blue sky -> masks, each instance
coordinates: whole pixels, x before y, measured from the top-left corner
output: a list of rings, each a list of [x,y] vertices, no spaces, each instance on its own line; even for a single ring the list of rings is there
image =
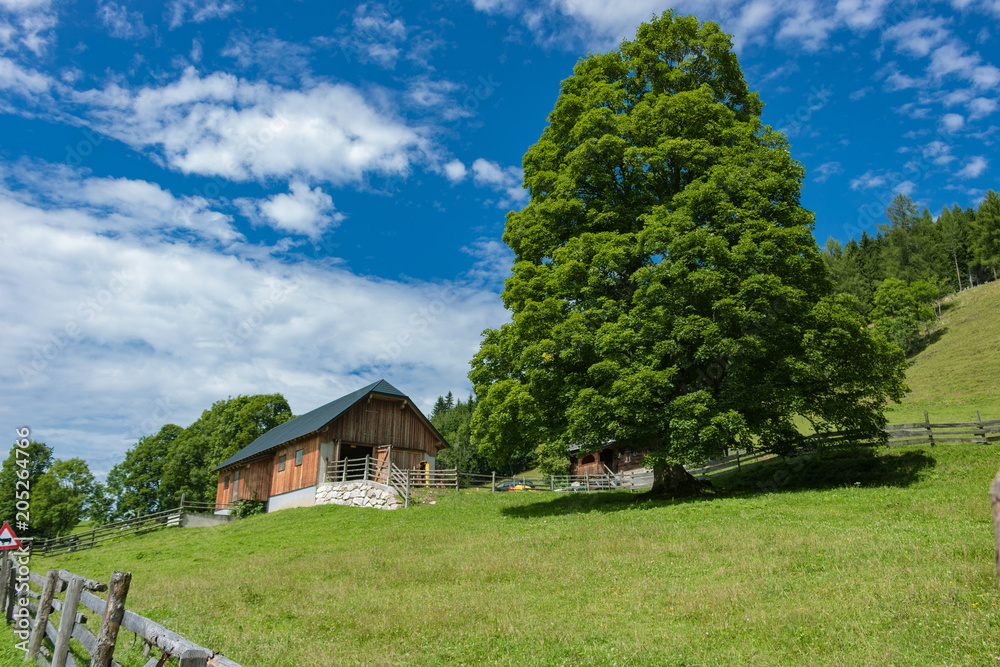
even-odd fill
[[[15,427],[28,426],[62,458],[81,456],[102,476],[142,436],[171,421],[185,427],[214,401],[241,394],[282,392],[298,415],[381,377],[389,380],[427,409],[439,394],[470,391],[466,374],[482,330],[506,321],[498,295],[511,258],[501,239],[506,212],[524,206],[520,159],[542,131],[562,81],[585,53],[608,50],[666,5],[650,2],[480,0],[427,3],[255,3],[249,0],[171,0],[167,2],[0,0],[0,294],[4,334],[0,341],[0,421],[13,441]],[[789,135],[793,156],[806,167],[802,204],[815,212],[818,241],[874,232],[895,192],[904,192],[936,213],[946,204],[974,205],[997,183],[1000,0],[891,4],[882,0],[679,2],[677,11],[720,23],[732,36],[747,80],[765,102],[764,121]]]

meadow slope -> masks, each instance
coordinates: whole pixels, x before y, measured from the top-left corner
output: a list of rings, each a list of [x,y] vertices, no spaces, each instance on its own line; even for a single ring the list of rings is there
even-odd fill
[[[818,456],[745,471],[702,498],[674,502],[625,493],[586,494],[450,492],[408,510],[391,512],[332,506],[287,510],[213,528],[168,530],[77,554],[32,561],[36,572],[57,567],[104,580],[116,568],[134,573],[129,607],[251,667],[296,667],[361,664],[410,665],[465,664],[577,665],[993,665],[1000,655],[1000,619],[987,488],[1000,463],[997,447],[964,445]],[[135,646],[131,665],[143,664]]]
[[[924,410],[928,411],[932,422],[967,421],[974,420],[977,409],[984,420],[1000,419],[1000,280],[960,292],[945,299],[942,304],[942,315],[938,332],[931,336],[930,343],[911,359],[912,363],[906,374],[910,391],[903,404],[890,407],[889,423],[922,422]]]

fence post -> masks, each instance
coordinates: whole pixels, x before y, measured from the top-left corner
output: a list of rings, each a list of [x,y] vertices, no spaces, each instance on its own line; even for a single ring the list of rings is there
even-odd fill
[[[47,573],[33,627],[30,634],[28,648],[25,661],[34,661],[41,647],[47,625],[53,598],[58,586],[59,578],[57,570],[49,570]]]
[[[17,571],[17,566],[12,555],[7,554],[6,559],[8,562],[8,573],[7,578],[4,583],[6,592],[6,602],[5,606],[6,612],[6,618],[8,623],[13,622],[14,618],[13,612],[17,601],[15,591],[15,582]]]
[[[97,637],[94,651],[91,658],[90,667],[110,667],[114,652],[118,634],[125,612],[124,605],[130,586],[131,572],[114,571],[110,579],[106,605]]]
[[[406,472],[405,488],[404,503],[404,508],[408,508],[408,503],[410,492],[410,476],[411,470],[407,467]]]
[[[69,647],[69,643],[75,623],[77,611],[84,583],[81,577],[74,576],[69,583],[64,602],[61,610],[59,627],[52,654],[51,667],[65,667]]]
[[[496,491],[495,486],[495,471],[491,471],[492,480],[491,483],[491,492],[495,492]]]
[[[933,435],[930,424],[928,411],[925,411],[925,426],[931,446],[935,446]]]
[[[209,652],[205,649],[201,648],[188,648],[178,658],[178,667],[206,667],[208,663]]]
[[[992,508],[993,523],[995,535],[995,562],[998,579],[1000,579],[1000,472],[998,472],[990,487],[990,492],[989,492]]]
[[[2,558],[2,566],[0,566],[0,586],[3,586],[0,590],[0,613],[6,610],[8,594],[8,582],[10,578],[11,570],[11,558],[7,552],[4,552]]]
[[[370,456],[366,454],[365,459],[365,465],[364,469],[363,478],[364,481],[368,481],[368,474],[369,460]]]
[[[981,432],[976,434],[982,436],[982,443],[987,445],[986,433],[980,414],[979,410],[976,410],[977,426],[977,430]]]

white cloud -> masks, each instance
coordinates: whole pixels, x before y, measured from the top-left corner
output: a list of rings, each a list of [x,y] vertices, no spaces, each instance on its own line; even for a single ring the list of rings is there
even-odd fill
[[[480,238],[468,246],[461,247],[461,251],[476,259],[475,263],[469,273],[470,277],[478,280],[487,285],[500,286],[505,279],[509,277],[514,257],[513,253],[507,245],[496,239]]]
[[[115,38],[133,40],[141,39],[149,34],[149,28],[145,25],[142,13],[135,11],[129,11],[126,6],[110,1],[103,1],[98,3],[97,12],[98,16],[107,29],[110,35]]]
[[[978,119],[989,115],[995,112],[998,107],[998,103],[996,99],[979,97],[970,100],[967,106],[970,120]]]
[[[169,4],[167,10],[167,18],[170,29],[175,29],[187,22],[200,23],[213,19],[226,17],[242,8],[240,3],[229,0],[172,0]]]
[[[879,188],[887,185],[889,181],[887,176],[875,173],[871,169],[860,176],[855,178],[850,181],[850,188],[853,190],[859,190],[875,188]]]
[[[0,20],[0,46],[0,50],[16,50],[22,48],[32,52],[36,56],[42,56],[51,42],[55,39],[54,29],[57,24],[57,17],[49,0],[34,1],[30,0],[0,0],[0,19],[3,12],[7,14],[8,21]]]
[[[821,164],[812,171],[816,174],[814,181],[820,183],[826,182],[832,176],[841,174],[844,172],[840,162],[832,161]]]
[[[897,184],[895,188],[895,192],[908,196],[912,195],[916,191],[917,187],[913,181],[907,180],[903,180]]]
[[[269,80],[285,84],[290,83],[309,71],[309,47],[280,39],[271,34],[266,34],[234,31],[230,36],[225,47],[221,51],[222,55],[236,60],[240,67],[245,70],[259,68]]]
[[[964,127],[965,120],[962,115],[955,113],[948,113],[941,117],[941,125],[943,130],[950,133],[956,132]]]
[[[27,92],[34,94],[40,94],[48,92],[53,83],[48,76],[32,70],[26,69],[9,59],[0,56],[0,89],[22,93]]]
[[[78,95],[79,102],[92,105],[95,128],[138,149],[149,149],[159,154],[168,166],[184,173],[214,176],[236,181],[305,177],[309,181],[328,181],[335,184],[360,181],[364,174],[406,175],[414,161],[426,157],[431,147],[421,131],[386,113],[380,112],[351,85],[322,83],[302,90],[290,90],[264,83],[251,83],[226,74],[200,75],[190,68],[176,82],[157,88],[144,88],[134,93],[117,87]]]
[[[454,159],[443,166],[445,173],[448,180],[453,183],[457,183],[464,179],[467,173],[467,170],[464,164],[458,159]]]
[[[916,57],[924,57],[930,54],[933,49],[941,44],[949,37],[950,33],[945,27],[945,20],[941,17],[919,17],[892,26],[883,32],[883,38],[890,41],[895,42],[895,51]]]
[[[290,184],[289,193],[279,193],[261,202],[252,203],[253,208],[267,223],[281,230],[295,234],[305,235],[312,239],[318,239],[327,230],[339,224],[345,218],[342,214],[335,212],[332,198],[317,187],[311,189],[305,182],[295,181]],[[242,200],[245,212],[249,201]]]
[[[361,3],[355,10],[350,33],[338,40],[340,46],[345,56],[350,60],[356,60],[362,63],[374,63],[386,69],[393,69],[401,53],[400,44],[406,40],[407,30],[403,21],[393,15],[385,5]]]
[[[67,167],[40,166],[24,163],[10,170],[4,180],[44,196],[55,212],[47,217],[49,224],[69,232],[105,234],[123,238],[139,239],[181,233],[188,242],[205,241],[225,247],[244,239],[233,227],[231,217],[212,209],[210,202],[201,197],[176,197],[156,184],[141,180],[118,178],[83,177],[80,171]],[[11,193],[11,201],[17,198]]]
[[[522,170],[513,166],[503,168],[498,163],[481,158],[477,158],[472,164],[473,182],[478,186],[488,187],[504,195],[497,204],[501,208],[526,203],[529,197],[528,191],[522,187],[523,175]]]
[[[951,154],[952,146],[940,140],[935,140],[924,146],[921,151],[924,158],[932,160],[936,164],[941,165],[945,165],[956,159],[954,155]]]
[[[838,0],[835,5],[827,1],[804,0],[800,2],[753,0],[733,3],[720,0],[679,0],[671,5],[681,14],[693,14],[704,20],[714,20],[731,34],[738,51],[748,44],[766,44],[777,39],[813,52],[824,48],[833,32],[844,27],[860,35],[877,27],[883,22],[887,0]],[[636,0],[626,3],[615,3],[604,0],[547,0],[541,3],[531,3],[524,0],[473,0],[473,5],[478,11],[517,17],[540,43],[583,44],[586,48],[599,51],[615,47],[622,38],[632,39],[638,24],[663,11],[668,6],[656,0]]]
[[[870,86],[866,86],[862,88],[854,91],[848,96],[851,101],[857,101],[863,98],[875,90]]]
[[[315,261],[292,266],[265,256],[249,260],[200,245],[176,242],[173,231],[156,238],[100,233],[113,215],[130,215],[128,208],[148,196],[158,208],[167,197],[148,184],[103,182],[78,189],[91,199],[87,208],[42,206],[29,194],[0,191],[0,228],[5,251],[21,261],[0,264],[0,309],[18,316],[8,321],[0,342],[0,355],[9,362],[0,371],[4,389],[0,399],[0,418],[6,423],[31,424],[34,436],[54,447],[56,457],[83,456],[97,472],[107,472],[139,435],[152,433],[165,423],[189,424],[214,401],[240,394],[282,392],[300,414],[383,376],[428,410],[437,394],[468,389],[468,361],[478,348],[481,331],[508,319],[494,289],[473,274],[459,282],[438,284],[369,278]]]
[[[966,164],[955,176],[965,179],[974,179],[980,177],[986,170],[988,166],[988,160],[983,156],[973,156]]]
[[[882,22],[884,7],[888,4],[888,0],[838,0],[836,6],[837,15],[851,28],[858,31],[865,31],[875,28]]]

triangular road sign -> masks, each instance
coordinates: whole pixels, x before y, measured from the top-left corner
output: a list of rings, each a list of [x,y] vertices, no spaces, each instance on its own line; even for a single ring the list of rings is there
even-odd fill
[[[13,549],[17,549],[21,547],[21,543],[10,527],[8,522],[5,522],[0,530],[0,550]]]

